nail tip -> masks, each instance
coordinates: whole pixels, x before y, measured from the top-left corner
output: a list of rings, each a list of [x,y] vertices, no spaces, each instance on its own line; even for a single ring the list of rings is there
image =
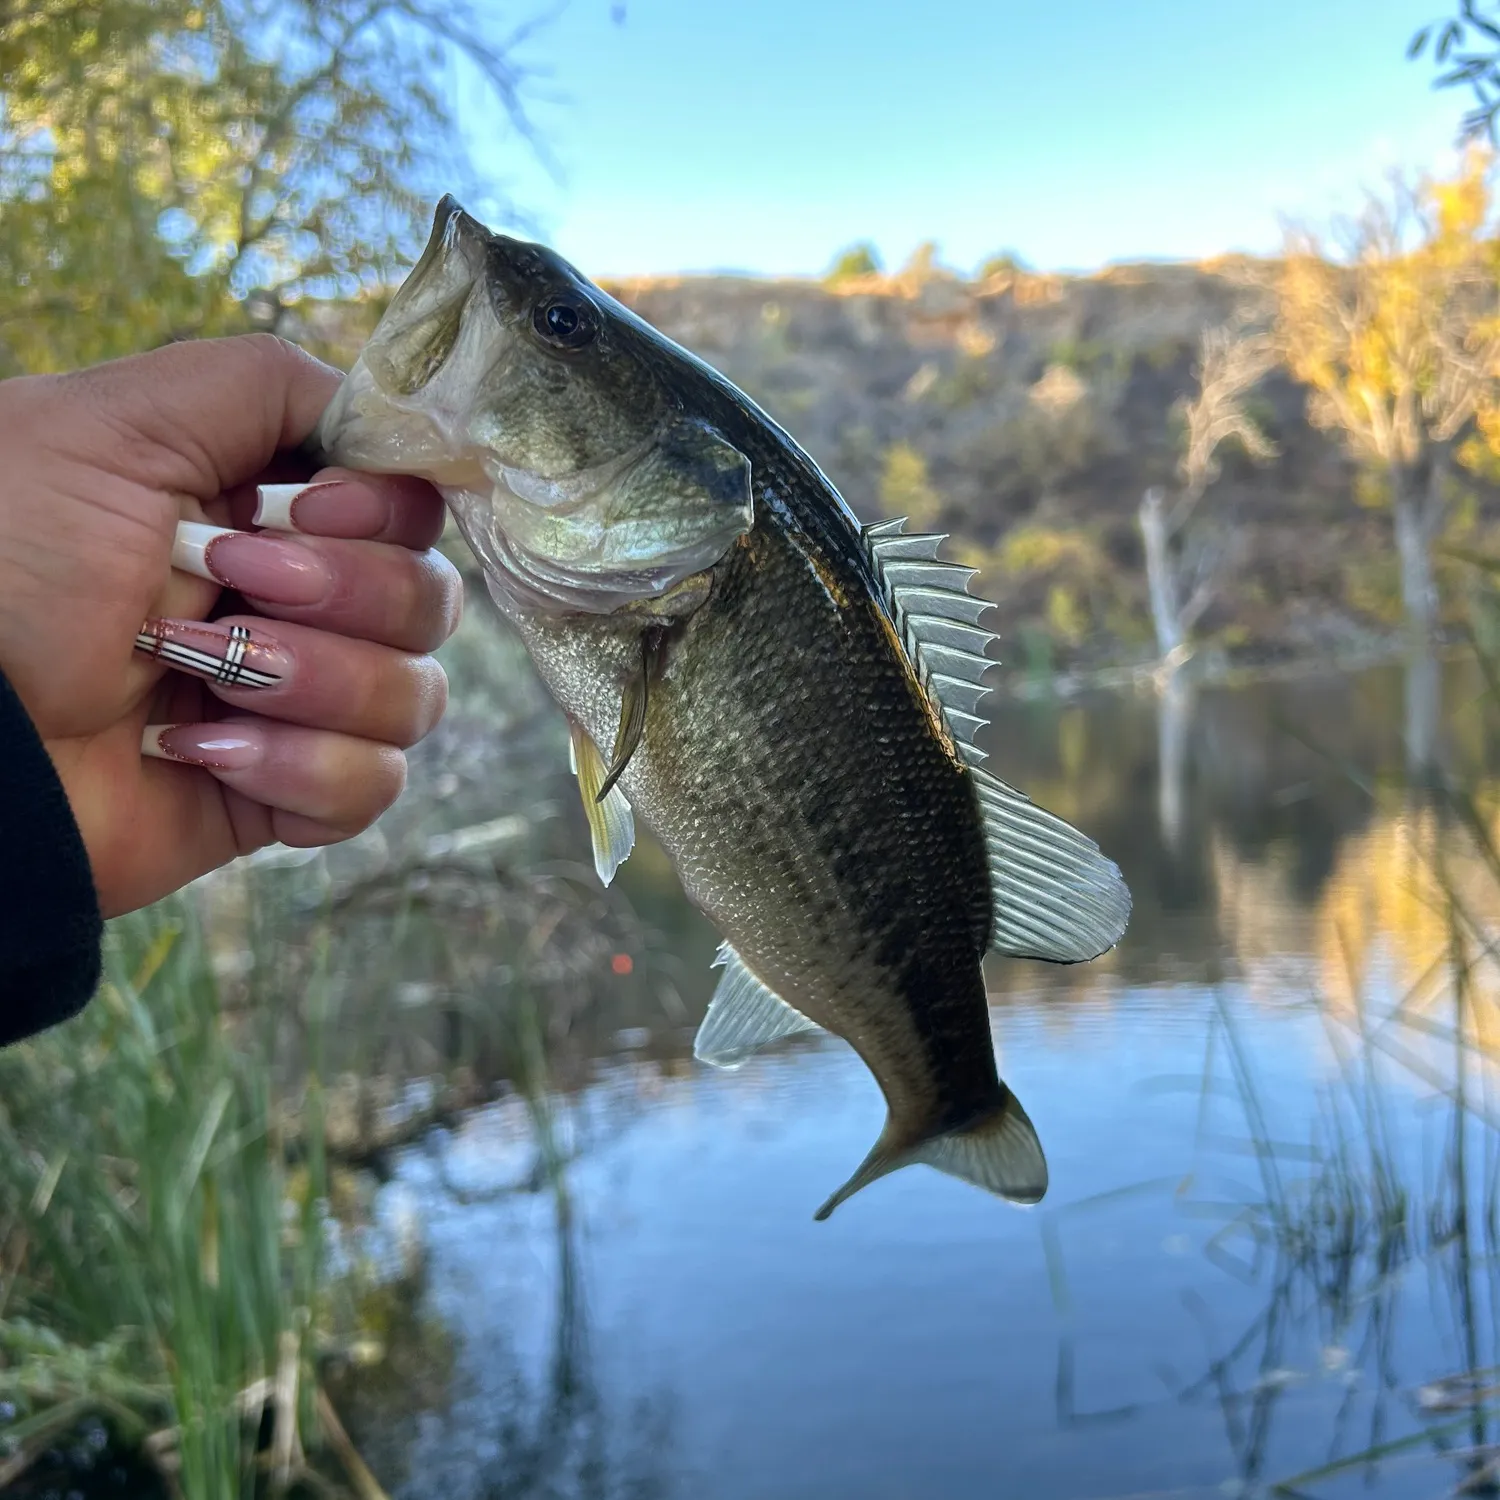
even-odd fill
[[[310,486],[302,484],[265,484],[257,487],[257,505],[251,523],[266,530],[295,530],[295,503]]]
[[[161,743],[163,734],[176,726],[169,724],[148,725],[142,730],[141,753],[144,757],[168,760],[174,759]]]
[[[209,556],[214,545],[225,536],[239,534],[232,529],[199,522],[184,521],[177,524],[171,558],[171,567],[208,581],[227,586],[221,578],[212,571]]]

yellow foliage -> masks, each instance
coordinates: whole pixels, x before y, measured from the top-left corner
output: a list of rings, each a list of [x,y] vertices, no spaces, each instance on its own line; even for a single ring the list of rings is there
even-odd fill
[[[1013,575],[1046,574],[1063,567],[1070,567],[1078,574],[1092,577],[1103,560],[1096,544],[1087,534],[1076,530],[1051,528],[1040,524],[1027,524],[1015,528],[1006,535],[997,551],[996,561],[999,568]]]
[[[1500,408],[1488,404],[1477,412],[1475,418],[1475,429],[1458,447],[1457,456],[1461,465],[1479,478],[1493,484],[1500,484]]]
[[[913,529],[919,530],[936,524],[944,508],[944,499],[930,481],[925,456],[908,442],[897,442],[887,450],[878,491],[881,508],[886,515],[907,517]]]
[[[1088,632],[1089,618],[1073,590],[1066,584],[1056,582],[1049,591],[1046,614],[1048,624],[1054,635],[1070,645],[1079,645]]]
[[[1356,457],[1389,470],[1414,465],[1430,445],[1458,437],[1472,421],[1493,432],[1500,403],[1500,253],[1493,221],[1491,157],[1474,148],[1451,181],[1424,180],[1411,190],[1397,186],[1392,203],[1371,202],[1342,262],[1329,257],[1315,236],[1296,238],[1274,278],[1276,344],[1293,376],[1311,388],[1308,413],[1315,423],[1342,433]]]
[[[181,338],[272,326],[288,330],[302,308],[369,294],[418,252],[429,222],[432,172],[458,143],[447,94],[431,75],[452,52],[478,57],[483,38],[451,10],[347,0],[98,0],[32,0],[0,9],[0,94],[5,164],[0,173],[0,375],[71,367]],[[514,111],[516,73],[501,42],[480,67],[492,101]]]
[[[1377,819],[1366,832],[1346,840],[1318,907],[1317,920],[1325,994],[1336,1007],[1352,1010],[1360,998],[1366,976],[1385,962],[1393,963],[1396,988],[1407,994],[1406,1007],[1417,1015],[1447,1008],[1452,1001],[1449,959],[1454,941],[1453,910],[1480,912],[1493,908],[1496,887],[1484,850],[1500,835],[1500,821],[1492,807],[1478,809],[1482,834],[1477,838],[1465,828],[1444,824],[1431,809],[1409,808]],[[1500,1056],[1500,973],[1491,954],[1472,953],[1469,995],[1471,1038],[1492,1061]]]

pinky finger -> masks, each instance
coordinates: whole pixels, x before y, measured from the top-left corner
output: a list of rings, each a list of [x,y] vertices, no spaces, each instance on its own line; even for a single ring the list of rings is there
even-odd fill
[[[272,827],[280,841],[301,846],[338,842],[368,828],[396,799],[405,784],[406,764],[401,751],[390,745],[337,733],[251,716],[209,722],[148,725],[143,733],[142,754],[181,765],[187,773],[206,772],[229,789],[273,811]]]

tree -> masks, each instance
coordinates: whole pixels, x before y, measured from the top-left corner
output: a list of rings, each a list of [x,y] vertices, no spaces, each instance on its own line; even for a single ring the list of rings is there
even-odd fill
[[[898,441],[890,446],[885,455],[878,490],[880,507],[884,515],[907,518],[913,530],[929,529],[938,523],[945,505],[944,499],[930,481],[926,456],[908,442]]]
[[[1469,87],[1475,98],[1475,107],[1463,117],[1462,132],[1465,137],[1488,136],[1493,142],[1497,134],[1497,118],[1500,114],[1500,0],[1462,0],[1456,15],[1428,24],[1415,33],[1408,46],[1407,59],[1414,59],[1429,51],[1436,65],[1446,69],[1435,81],[1435,87]]]
[[[191,335],[282,325],[289,308],[310,298],[352,298],[388,285],[421,246],[432,201],[463,167],[450,101],[455,67],[479,74],[496,114],[524,136],[529,132],[520,97],[526,71],[513,59],[528,29],[492,39],[461,5],[425,0],[34,0],[0,12],[0,374],[69,366]]]
[[[983,260],[977,269],[976,279],[982,282],[993,277],[1002,277],[1013,278],[1028,271],[1029,267],[1022,257],[1012,251],[1002,251]]]
[[[871,242],[861,242],[850,247],[836,256],[825,278],[826,284],[833,285],[878,274],[882,268],[880,256]]]
[[[1310,230],[1295,233],[1268,281],[1275,299],[1274,341],[1292,376],[1309,386],[1308,413],[1314,424],[1339,434],[1353,457],[1382,480],[1392,511],[1405,617],[1414,640],[1427,641],[1436,624],[1438,602],[1431,553],[1448,515],[1451,473],[1465,439],[1477,430],[1493,430],[1500,397],[1500,249],[1492,221],[1489,158],[1475,149],[1451,181],[1393,179],[1388,196],[1372,198],[1359,218],[1338,228],[1332,248]]]
[[[1253,459],[1268,460],[1277,451],[1245,409],[1244,398],[1276,362],[1275,349],[1269,337],[1231,325],[1206,329],[1202,335],[1197,369],[1198,391],[1175,408],[1182,420],[1183,449],[1178,468],[1180,486],[1173,498],[1160,486],[1146,490],[1137,517],[1144,544],[1150,604],[1159,658],[1170,673],[1187,658],[1190,633],[1213,597],[1229,548],[1222,536],[1189,535],[1187,527],[1211,483],[1219,476],[1218,450],[1226,441],[1235,440]]]

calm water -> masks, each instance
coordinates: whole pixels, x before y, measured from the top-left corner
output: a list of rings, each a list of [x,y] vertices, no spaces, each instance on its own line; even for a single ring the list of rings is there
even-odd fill
[[[1443,1378],[1499,1362],[1491,1190],[1496,1159],[1487,1062],[1456,1059],[1452,990],[1434,969],[1449,938],[1437,861],[1477,930],[1500,915],[1479,844],[1406,788],[1405,687],[1396,670],[1237,691],[1203,691],[1171,725],[1148,696],[1008,709],[994,729],[997,770],[1092,833],[1123,867],[1136,897],[1133,926],[1118,952],[1081,970],[996,962],[990,971],[993,1028],[1004,1074],[1038,1125],[1053,1175],[1046,1202],[1024,1211],[919,1167],[878,1182],[817,1225],[811,1211],[866,1153],[884,1117],[874,1080],[837,1040],[783,1045],[730,1074],[693,1065],[690,1038],[711,989],[712,932],[683,904],[660,858],[643,849],[626,869],[625,894],[653,939],[624,939],[618,1006],[607,1001],[622,954],[606,955],[604,1004],[572,1030],[569,1083],[533,1107],[506,1100],[403,1152],[377,1206],[386,1225],[426,1245],[420,1368],[360,1439],[403,1497],[679,1496],[717,1500],[1019,1496],[1234,1496],[1266,1492],[1423,1497],[1485,1490],[1492,1424]],[[1420,753],[1475,779],[1493,762],[1496,727],[1475,706],[1478,678],[1455,666],[1444,674],[1442,734]],[[1471,1030],[1487,1039],[1494,987],[1480,971],[1467,997]],[[1163,783],[1158,744],[1164,733],[1174,767]],[[568,806],[561,836],[584,839]]]

